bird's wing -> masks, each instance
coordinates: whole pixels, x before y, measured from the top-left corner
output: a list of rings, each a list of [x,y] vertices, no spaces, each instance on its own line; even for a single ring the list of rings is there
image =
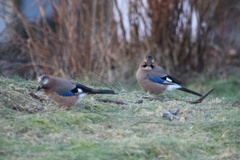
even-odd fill
[[[158,83],[166,85],[172,85],[177,84],[179,85],[180,83],[174,78],[166,73],[166,71],[161,67],[157,65],[156,65],[154,69],[150,72],[148,74],[149,80],[155,83]]]
[[[83,91],[81,88],[80,88],[74,83],[70,81],[61,79],[58,79],[58,81],[55,81],[56,83],[54,87],[55,92],[59,95],[61,96],[65,96],[63,97],[68,96],[66,97],[72,96],[76,96],[84,92]]]
[[[166,85],[171,85],[178,84],[171,76],[167,75],[168,76],[160,77],[150,77],[149,80],[155,83],[158,83]]]
[[[76,96],[84,92],[83,91],[83,90],[79,88],[76,86],[74,89],[62,92],[58,92],[59,95],[62,96]]]

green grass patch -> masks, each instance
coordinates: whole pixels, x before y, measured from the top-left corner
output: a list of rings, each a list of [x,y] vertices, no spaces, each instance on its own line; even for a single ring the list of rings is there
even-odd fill
[[[99,160],[103,159],[128,160],[173,159],[240,159],[240,122],[239,118],[240,112],[240,97],[239,93],[240,83],[238,78],[234,77],[230,77],[227,79],[214,79],[206,80],[202,79],[195,83],[188,86],[189,88],[194,89],[202,93],[211,88],[215,88],[215,91],[200,104],[190,104],[183,101],[186,100],[192,100],[197,97],[178,91],[159,96],[165,101],[153,100],[157,96],[151,96],[140,91],[121,92],[117,95],[95,95],[86,97],[81,103],[66,111],[61,110],[58,105],[50,100],[41,92],[36,92],[36,82],[24,80],[18,77],[10,78],[0,78],[0,159],[52,159],[94,159]],[[181,121],[164,119],[161,114],[168,110],[175,110],[180,107],[179,116],[185,119]],[[105,98],[122,101],[127,105],[120,105],[112,103],[97,102],[97,98]],[[41,102],[28,94],[33,93],[45,100]],[[142,99],[142,103],[134,103]]]

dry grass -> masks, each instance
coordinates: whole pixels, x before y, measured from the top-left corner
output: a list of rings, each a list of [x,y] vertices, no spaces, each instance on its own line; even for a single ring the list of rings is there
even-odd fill
[[[228,31],[228,27],[218,29],[219,24],[228,24],[227,18],[223,21],[216,18],[216,13],[222,15],[221,9],[219,1],[213,1],[203,2],[200,0],[186,1],[158,1],[152,0],[146,1],[147,5],[142,1],[127,1],[128,9],[129,34],[124,24],[124,16],[120,10],[120,3],[116,0],[112,1],[108,0],[95,1],[81,0],[51,1],[47,1],[46,4],[40,3],[36,4],[40,11],[40,16],[35,20],[29,22],[24,16],[17,5],[14,0],[0,3],[0,6],[4,9],[1,15],[6,22],[7,27],[6,30],[10,38],[9,42],[1,45],[0,52],[0,58],[1,74],[6,75],[18,74],[27,78],[33,78],[37,75],[43,73],[61,76],[75,77],[79,77],[93,73],[97,73],[112,82],[129,80],[134,81],[133,76],[139,62],[146,53],[152,52],[156,58],[159,64],[177,76],[184,73],[202,72],[205,71],[216,74],[223,70],[218,66],[223,66],[224,69],[229,63],[237,67],[239,56],[234,37],[223,48],[221,43],[225,42],[226,38],[222,37],[220,33]],[[192,17],[196,12],[198,28],[191,28]],[[53,13],[53,17],[47,17],[45,6],[51,6]],[[234,7],[234,14],[230,17],[237,18],[238,9]],[[230,15],[232,5],[229,5],[225,11]],[[120,15],[117,22],[114,14]],[[191,35],[196,32],[195,39]],[[233,27],[232,31],[237,31]],[[238,23],[235,23],[237,29]],[[189,9],[185,7],[189,5]]]

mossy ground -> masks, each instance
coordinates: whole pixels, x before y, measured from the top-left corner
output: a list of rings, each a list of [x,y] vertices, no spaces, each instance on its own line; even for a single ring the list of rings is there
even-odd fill
[[[79,104],[68,110],[61,110],[58,105],[51,101],[40,92],[36,94],[36,82],[32,81],[27,81],[17,77],[11,79],[0,77],[0,159],[59,159],[89,159],[93,160],[104,159],[113,159],[118,160],[130,159],[135,160],[148,159],[240,159],[240,94],[239,90],[240,86],[239,78],[233,77],[227,79],[202,81],[188,86],[202,92],[214,87],[215,91],[200,104],[190,104],[183,101],[195,99],[196,97],[178,91],[165,94],[162,98],[165,101],[154,100],[143,98],[146,97],[152,97],[139,90],[135,91],[121,91],[116,95],[102,95],[88,96]],[[179,121],[175,120],[171,121],[162,117],[163,112],[176,109],[180,108],[179,116],[184,117],[184,121]],[[128,105],[120,105],[112,103],[105,103],[97,101],[97,98],[106,98],[125,102]],[[33,93],[45,100],[41,102],[29,95]],[[134,103],[139,100],[143,100],[141,104]]]

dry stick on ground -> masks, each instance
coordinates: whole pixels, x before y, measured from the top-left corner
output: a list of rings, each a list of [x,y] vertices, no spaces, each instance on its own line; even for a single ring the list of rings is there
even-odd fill
[[[129,104],[122,101],[118,100],[106,99],[108,98],[104,99],[98,99],[100,98],[96,99],[97,101],[107,103],[114,103],[120,105],[127,105]]]
[[[41,102],[42,102],[46,99],[44,99],[31,92],[28,94],[33,98],[40,101]]]
[[[120,105],[128,105],[128,103],[118,100],[106,99],[101,99],[99,98],[95,100],[98,100],[96,101],[107,103],[114,103]],[[139,100],[138,100],[132,103],[136,104],[140,104],[143,103],[143,100],[141,99]]]
[[[143,103],[143,100],[141,98],[139,101],[138,99],[135,103],[134,101],[135,104],[139,104]]]
[[[137,125],[142,123],[155,124],[162,124],[162,122],[156,121],[141,121],[137,122],[131,125],[132,126]]]
[[[194,101],[185,101],[191,104],[197,104],[202,102],[214,89],[213,87],[211,90],[210,90],[198,99]]]

